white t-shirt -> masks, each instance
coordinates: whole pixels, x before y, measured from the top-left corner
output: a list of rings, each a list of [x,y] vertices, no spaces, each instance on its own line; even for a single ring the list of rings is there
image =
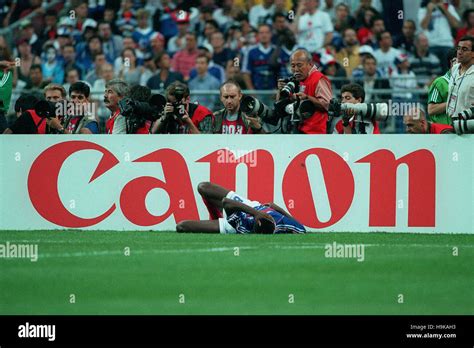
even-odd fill
[[[300,17],[298,25],[298,33],[297,35],[298,45],[304,47],[310,52],[315,52],[323,47],[325,35],[334,31],[334,29],[330,16],[325,12],[317,10],[313,15],[307,13]]]
[[[396,57],[401,54],[401,51],[395,48],[391,47],[387,52],[384,52],[380,49],[376,49],[374,53],[374,55],[377,61],[377,67],[383,72],[383,76],[385,77],[389,77],[390,75],[390,71],[392,71],[396,69],[395,60]]]
[[[474,105],[474,65],[473,65],[461,75],[459,72],[460,64],[458,63],[451,68],[451,77],[449,83],[449,91],[447,103],[447,114],[452,117]]]
[[[428,27],[428,30],[424,30],[424,32],[428,38],[430,47],[454,47],[453,38],[451,32],[451,28],[448,21],[446,17],[439,9],[435,9],[432,13],[431,19],[431,23]],[[418,26],[421,27],[421,23],[427,12],[427,7],[423,8],[420,8],[418,12]],[[460,18],[456,11],[454,7],[450,4],[448,7],[448,12],[458,20],[460,20]]]
[[[274,13],[274,5],[268,8],[266,8],[262,5],[255,5],[250,9],[249,16],[249,21],[250,25],[256,29],[257,29],[259,24],[267,24],[271,23],[272,17]]]

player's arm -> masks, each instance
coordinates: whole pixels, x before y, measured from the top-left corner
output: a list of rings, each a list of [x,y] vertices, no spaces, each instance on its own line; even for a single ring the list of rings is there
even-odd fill
[[[256,220],[257,221],[261,218],[272,220],[271,216],[268,214],[257,210],[241,202],[236,201],[228,198],[223,198],[222,203],[223,203],[223,207],[227,215],[230,215],[235,212],[244,212],[253,216]]]
[[[289,213],[279,206],[274,203],[268,203],[268,206],[276,211],[281,214],[289,218],[293,218]]]

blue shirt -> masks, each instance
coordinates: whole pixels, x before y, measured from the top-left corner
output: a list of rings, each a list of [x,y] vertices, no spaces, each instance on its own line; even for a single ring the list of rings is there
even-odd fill
[[[255,209],[266,213],[270,215],[275,221],[275,229],[274,234],[293,233],[306,233],[305,227],[295,220],[284,215],[265,205],[261,205],[254,208]],[[237,233],[253,233],[254,226],[255,222],[255,218],[250,214],[243,212],[235,212],[226,218],[230,225],[236,229]]]
[[[215,107],[218,99],[218,95],[206,95],[195,93],[195,91],[204,90],[213,90],[218,91],[220,86],[220,82],[213,76],[208,73],[202,77],[197,76],[189,81],[188,85],[193,95],[195,95],[200,104],[206,107],[212,111]]]
[[[244,54],[242,69],[242,73],[250,73],[252,82],[256,90],[264,90],[275,89],[277,85],[277,78],[271,68],[270,63],[270,59],[275,48],[272,44],[266,49],[260,44],[249,49],[249,51]]]

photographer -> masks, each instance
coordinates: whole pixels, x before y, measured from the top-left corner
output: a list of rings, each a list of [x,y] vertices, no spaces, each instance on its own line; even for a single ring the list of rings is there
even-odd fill
[[[378,123],[375,119],[368,121],[359,120],[359,118],[355,118],[356,112],[353,110],[349,109],[341,112],[342,119],[336,123],[333,134],[380,134]],[[361,85],[354,83],[343,85],[341,89],[342,103],[356,104],[363,103],[365,99],[365,91]]]
[[[120,114],[119,101],[128,96],[130,91],[128,84],[124,81],[119,79],[111,79],[106,85],[104,97],[104,102],[106,107],[111,111],[111,115],[106,122],[106,134],[126,134],[126,124],[125,117]]]
[[[432,123],[426,120],[426,112],[422,106],[412,107],[404,116],[404,120],[403,121],[406,127],[406,134],[449,134],[454,133],[454,128],[449,125]]]
[[[238,83],[233,80],[228,80],[221,85],[220,90],[220,99],[225,108],[219,110],[214,113],[214,133],[219,134],[261,134],[265,133],[258,117],[251,117],[247,115],[240,110],[240,104],[242,97],[241,89]]]
[[[33,94],[22,94],[17,100],[15,104],[15,111],[17,115],[17,118],[12,125],[3,132],[3,134],[46,134],[46,122],[44,122],[44,118],[39,117],[36,113],[34,109],[35,105],[40,100]]]
[[[204,133],[211,134],[213,130],[213,115],[211,111],[204,106],[190,103],[190,92],[188,87],[179,81],[175,81],[166,89],[165,94],[167,101],[166,105],[164,109],[164,113],[153,126],[152,133],[188,134],[197,134]]]
[[[302,121],[297,128],[299,132],[307,134],[327,134],[328,109],[332,94],[331,85],[327,77],[322,74],[313,63],[311,54],[306,49],[297,49],[291,56],[290,60],[291,66],[291,71],[295,79],[299,84],[297,94],[295,89],[289,93],[292,100],[309,100],[317,110],[310,117]],[[285,81],[280,79],[278,82],[278,87],[277,100],[280,100],[282,91],[287,85]]]
[[[70,104],[63,103],[63,107],[67,108],[63,114],[65,116],[63,121],[60,114],[56,113],[55,117],[49,118],[47,121],[49,127],[62,134],[99,134],[99,126],[92,113],[92,105],[89,99],[90,93],[90,88],[86,83],[79,81],[70,85],[69,92]],[[61,100],[48,99],[47,95],[46,100],[57,102]]]
[[[66,91],[62,85],[51,83],[44,88],[44,96],[46,100],[41,101],[32,95],[23,95],[16,101],[15,108],[18,117],[10,127],[5,130],[4,134],[45,134],[56,133],[56,129],[62,128],[61,123],[64,117],[64,112],[57,112],[56,103],[62,103],[66,97]],[[46,110],[50,115],[55,116],[48,119],[42,112],[38,112],[38,106],[42,102],[42,106],[46,106]],[[50,123],[56,119],[58,126],[56,126],[56,123]]]

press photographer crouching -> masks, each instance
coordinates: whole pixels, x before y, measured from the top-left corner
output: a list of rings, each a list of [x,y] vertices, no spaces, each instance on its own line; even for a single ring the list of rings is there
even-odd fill
[[[257,117],[252,117],[241,111],[240,104],[243,96],[242,94],[240,85],[235,80],[228,80],[221,85],[220,90],[220,99],[225,108],[214,112],[214,134],[264,134],[265,132],[262,127],[261,120]]]
[[[111,111],[111,115],[109,117],[106,122],[106,134],[127,134],[127,130],[125,117],[121,115],[119,105],[119,101],[125,98],[129,95],[130,91],[128,84],[124,81],[120,79],[113,79],[106,83],[104,98],[104,103],[107,108]]]
[[[179,134],[199,134],[204,133],[209,134],[213,133],[213,122],[214,118],[212,112],[202,105],[190,103],[190,92],[188,86],[178,81],[177,81],[169,85],[165,92],[165,96],[167,101],[164,111],[161,117],[154,123],[152,133]]]
[[[46,134],[46,122],[37,115],[34,109],[35,105],[39,100],[36,95],[32,94],[22,94],[17,100],[14,107],[16,114],[17,118],[10,127],[6,128],[3,134]]]
[[[125,117],[127,134],[150,134],[153,124],[162,114],[166,101],[165,97],[159,94],[151,95],[151,89],[144,86],[136,85],[131,87],[129,97],[124,98],[119,101],[120,114]]]
[[[337,105],[338,101],[332,99],[329,110],[329,120],[338,119],[334,128],[333,134],[381,134],[378,123],[376,118],[365,118],[357,117],[357,113],[354,109],[350,109],[350,105],[345,106],[346,110],[339,110],[342,108]],[[342,103],[347,104],[360,104],[364,102],[365,98],[365,93],[364,89],[361,85],[354,83],[342,85],[341,90]]]
[[[411,108],[405,113],[403,121],[405,125],[407,134],[450,134],[454,133],[454,128],[449,125],[432,123],[426,120],[426,113],[425,109],[421,106],[417,106]],[[474,123],[472,129],[474,131]]]

